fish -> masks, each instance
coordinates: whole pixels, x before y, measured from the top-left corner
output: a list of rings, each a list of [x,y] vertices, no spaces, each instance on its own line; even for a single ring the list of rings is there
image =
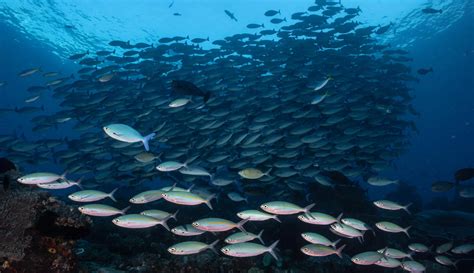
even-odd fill
[[[276,216],[278,215],[270,214],[256,210],[245,210],[240,212],[239,213],[238,211],[237,216],[242,219],[246,219],[250,221],[265,221],[271,219],[272,219],[280,223],[281,223],[280,219]]]
[[[245,197],[244,197],[238,193],[236,192],[229,192],[227,195],[229,198],[230,199],[235,202],[239,202],[244,201],[247,203],[248,203],[248,199]]]
[[[474,244],[470,243],[466,243],[455,247],[451,249],[451,252],[455,254],[468,254],[472,251],[474,250]]]
[[[58,180],[65,180],[66,178],[66,174],[68,173],[63,173],[62,175],[54,174],[56,173],[43,172],[39,172],[37,173],[33,173],[19,177],[17,180],[20,183],[29,185],[44,184],[54,182]]]
[[[340,239],[333,241],[331,241],[324,236],[320,234],[312,232],[305,232],[307,233],[302,233],[301,235],[303,238],[304,239],[312,244],[316,244],[320,245],[329,246],[334,248],[340,241]]]
[[[442,255],[438,255],[434,257],[437,262],[443,265],[448,266],[452,266],[457,269],[457,264],[459,261],[460,260],[456,261],[453,262],[449,257]]]
[[[415,252],[422,253],[428,252],[430,249],[430,248],[423,244],[419,243],[411,243],[413,244],[409,244],[408,247],[410,250]]]
[[[345,247],[347,245],[343,245],[337,249],[323,245],[315,244],[309,244],[304,246],[300,249],[302,253],[303,253],[309,256],[316,257],[322,257],[329,256],[335,254],[340,258],[342,258],[342,251]]]
[[[246,232],[243,226],[248,220],[248,219],[241,220],[240,222],[236,223],[233,222],[225,219],[219,218],[205,218],[196,221],[192,223],[192,226],[197,229],[204,231],[217,232],[221,232],[230,230],[236,228],[242,231],[242,232]]]
[[[288,215],[295,214],[303,212],[304,213],[309,213],[309,210],[315,206],[315,202],[303,208],[295,204],[289,202],[283,201],[273,201],[271,202],[265,203],[260,206],[260,208],[266,212],[278,215]]]
[[[445,181],[437,181],[432,183],[431,190],[434,192],[447,192],[451,190],[455,185],[453,182]]]
[[[402,261],[400,267],[405,270],[410,272],[417,273],[421,273],[426,271],[426,267],[420,263],[416,261]]]
[[[411,226],[404,228],[401,227],[396,224],[390,222],[384,221],[380,222],[378,222],[375,224],[380,230],[385,231],[391,233],[398,233],[402,232],[404,233],[410,238],[408,231],[411,227]]]
[[[162,219],[158,219],[144,215],[138,214],[126,214],[113,219],[112,223],[120,227],[134,229],[139,229],[152,227],[158,225],[162,225],[165,229],[170,230],[166,223],[169,217]]]
[[[93,190],[84,190],[67,195],[69,199],[76,202],[93,202],[108,198],[112,199],[114,202],[118,202],[117,201],[114,196],[115,192],[119,189],[115,188],[114,190],[109,193],[105,193],[101,191]]]
[[[474,178],[474,168],[462,168],[464,169],[460,169],[455,172],[454,176],[456,183],[469,180],[473,178]]]
[[[351,261],[356,264],[361,265],[372,265],[381,260],[384,256],[383,254],[378,252],[372,251],[366,251],[368,252],[364,252],[357,254],[351,258]]]
[[[237,257],[252,257],[267,253],[271,254],[276,260],[279,260],[275,252],[274,251],[276,247],[280,240],[278,240],[267,247],[263,245],[258,244],[245,242],[246,243],[238,243],[225,246],[221,248],[221,252],[228,256]]]
[[[78,210],[83,214],[93,216],[106,217],[115,215],[119,214],[123,215],[127,212],[126,211],[131,207],[129,206],[121,210],[118,209],[107,205],[99,204],[89,204],[82,206],[78,207]]]
[[[103,129],[107,135],[114,139],[118,140],[123,142],[130,143],[142,142],[144,146],[146,151],[149,151],[149,141],[155,137],[156,133],[152,133],[143,137],[138,131],[127,125],[123,124],[110,124],[103,127]]]
[[[228,17],[232,20],[236,21],[236,22],[238,21],[235,16],[234,13],[231,12],[227,10],[224,10],[224,11]]]
[[[179,98],[181,99],[176,99],[169,103],[171,104],[167,105],[172,108],[176,108],[184,106],[190,102],[191,102],[191,100],[186,98]]]
[[[270,172],[271,172],[272,168],[269,169],[265,172],[260,171],[259,169],[253,168],[247,168],[238,172],[238,174],[242,177],[246,179],[259,179],[263,177],[264,176],[269,176]]]
[[[257,235],[249,232],[240,232],[234,233],[228,236],[225,240],[226,243],[231,244],[242,243],[254,240],[254,239],[258,239],[262,244],[263,245],[265,245],[264,241],[263,243],[262,235],[264,230],[261,230]]]
[[[147,210],[140,212],[140,214],[151,217],[161,220],[169,218],[169,219],[173,219],[177,222],[177,218],[176,217],[179,211],[179,210],[172,214],[165,211],[154,209],[152,210]]]
[[[143,204],[152,202],[158,200],[162,198],[162,193],[164,193],[164,191],[162,190],[150,190],[138,194],[130,198],[129,202],[135,204]]]
[[[209,99],[211,97],[211,93],[208,91],[206,92],[202,90],[195,85],[191,82],[182,80],[173,80],[171,84],[171,88],[173,93],[181,95],[198,96],[203,98],[204,103],[206,103]]]
[[[401,266],[401,262],[399,260],[392,258],[386,257],[382,257],[382,258],[374,263],[376,265],[387,268],[396,268]]]
[[[32,68],[26,69],[22,71],[19,74],[18,72],[18,76],[23,77],[31,76],[32,75],[36,73],[41,71],[41,68],[39,67],[34,67]]]
[[[407,212],[409,214],[411,214],[409,210],[408,211],[408,207],[412,205],[412,203],[410,203],[404,206],[392,201],[386,200],[378,200],[373,202],[374,205],[382,209],[395,211],[396,210],[403,210]]]
[[[466,187],[462,189],[459,192],[459,196],[465,198],[474,198],[474,187]]]
[[[316,212],[311,212],[301,215],[299,215],[298,218],[300,220],[307,223],[317,225],[330,225],[339,221],[334,217],[330,215],[324,213]]]
[[[436,9],[429,7],[427,8],[422,9],[422,12],[426,14],[433,14],[440,13],[441,15],[442,11],[441,9]]]
[[[81,186],[82,179],[80,179],[77,181],[68,180],[64,179],[65,180],[57,180],[54,182],[37,184],[38,187],[45,189],[55,190],[60,189],[66,189],[71,187],[76,186],[82,189],[82,184]]]
[[[173,233],[176,235],[183,236],[196,236],[205,233],[205,231],[194,228],[191,224],[185,224],[187,225],[183,225],[172,228],[171,231]]]
[[[451,250],[454,244],[454,242],[452,241],[445,243],[437,247],[436,246],[435,252],[438,254],[443,254]]]
[[[247,27],[247,28],[251,29],[262,28],[264,27],[264,24],[260,24],[250,23],[252,24],[248,24]]]
[[[206,204],[211,210],[213,209],[210,201],[217,196],[214,194],[211,195],[205,199],[198,195],[190,192],[184,191],[167,191],[169,192],[164,192],[161,194],[163,198],[164,199],[169,202],[176,204],[190,206],[194,206],[202,204]]]
[[[277,14],[281,14],[280,10],[276,11],[278,10],[269,10],[265,12],[264,15],[270,17],[275,16]]]
[[[217,254],[215,247],[219,241],[220,240],[217,240],[212,243],[208,245],[204,243],[196,241],[190,241],[178,243],[173,245],[167,249],[169,253],[176,255],[186,255],[197,254],[205,251],[209,249],[216,253]]]
[[[377,186],[385,186],[393,184],[399,184],[399,181],[397,180],[391,180],[386,178],[378,177],[370,177],[367,181],[370,185]]]
[[[425,75],[431,72],[433,72],[433,68],[427,68],[429,69],[423,68],[421,68],[417,70],[417,73],[420,75]]]
[[[386,247],[387,248],[377,250],[377,252],[383,254],[384,257],[388,258],[401,259],[405,259],[407,258],[412,259],[412,254],[410,253],[406,253],[400,250],[394,248],[390,248]]]

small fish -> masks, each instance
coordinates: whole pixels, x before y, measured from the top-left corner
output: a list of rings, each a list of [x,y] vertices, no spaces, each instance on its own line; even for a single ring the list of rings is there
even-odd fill
[[[203,234],[205,231],[194,228],[191,224],[185,224],[187,225],[178,226],[172,229],[171,228],[171,232],[177,235],[182,236],[194,236]]]
[[[421,68],[417,70],[417,73],[420,75],[425,75],[431,72],[433,72],[433,68],[425,69],[427,68]]]
[[[431,249],[426,246],[426,245],[419,243],[411,243],[413,244],[409,244],[408,247],[409,249],[415,252],[422,253],[428,252]]]
[[[410,238],[408,231],[411,227],[411,226],[404,228],[401,227],[396,224],[389,222],[384,221],[376,223],[376,226],[381,230],[391,233],[398,233],[402,232],[404,233]]]
[[[315,203],[313,203],[303,208],[295,204],[289,202],[283,201],[275,201],[271,202],[265,203],[260,206],[261,209],[269,213],[275,214],[278,215],[287,215],[296,214],[301,212],[306,213],[308,213],[311,208],[314,207]]]
[[[327,91],[325,94],[321,95],[316,95],[311,102],[312,105],[316,105],[320,103],[327,97],[328,93]]]
[[[158,225],[162,225],[165,229],[169,230],[169,228],[166,223],[169,218],[161,219],[161,220],[151,217],[139,214],[128,214],[116,218],[112,220],[113,223],[118,226],[126,228],[134,229],[138,229],[152,227]]]
[[[407,258],[412,259],[412,254],[410,253],[406,253],[402,251],[397,249],[391,248],[385,247],[387,248],[377,250],[377,252],[383,254],[384,257],[392,258],[397,259],[403,259]]]
[[[182,99],[178,99],[171,101],[173,102],[170,102],[168,106],[172,108],[176,108],[184,106],[190,102],[191,102],[191,100],[186,98],[180,98]]]
[[[461,245],[454,247],[451,251],[452,253],[457,254],[468,254],[472,251],[474,250],[474,244],[470,243],[465,244]]]
[[[345,247],[347,245],[343,245],[337,249],[323,245],[315,244],[310,244],[303,246],[300,250],[305,254],[309,256],[316,257],[322,257],[329,256],[335,254],[339,257],[342,258],[342,251]]]
[[[198,195],[190,192],[184,191],[168,191],[170,192],[166,192],[162,193],[162,196],[165,200],[175,204],[183,205],[192,206],[203,204],[206,204],[211,210],[213,209],[210,201],[217,196],[214,194],[210,195],[209,197],[205,199]]]
[[[251,29],[262,28],[264,27],[264,24],[260,24],[250,23],[252,24],[248,24],[247,27],[247,28]]]
[[[81,213],[92,216],[106,217],[115,215],[120,214],[124,215],[126,212],[130,207],[130,206],[122,210],[106,205],[100,204],[87,204],[89,205],[80,206],[78,209]]]
[[[254,180],[255,179],[259,179],[264,176],[269,176],[270,171],[271,173],[272,168],[271,168],[264,173],[258,169],[254,168],[248,168],[240,171],[238,173],[241,177]]]
[[[357,254],[351,258],[351,261],[356,264],[361,265],[372,265],[376,263],[376,262],[380,260],[384,257],[382,253],[377,252],[373,251],[367,251],[369,252],[365,252]]]
[[[59,175],[53,173],[43,172],[37,172],[39,173],[34,173],[23,176],[16,180],[20,183],[29,185],[42,184],[54,182],[61,179],[65,180],[66,178],[66,173]]]
[[[279,239],[272,244],[268,247],[259,244],[244,242],[246,243],[240,243],[228,245],[222,248],[221,247],[221,252],[228,256],[237,257],[252,257],[260,255],[268,252],[277,260],[279,259],[274,252],[275,248],[279,241]]]
[[[217,255],[217,251],[215,249],[215,245],[220,241],[218,240],[215,241],[209,245],[201,242],[195,241],[191,241],[183,242],[173,245],[172,246],[168,248],[168,252],[175,255],[187,255],[200,253],[208,249],[209,249],[216,253]]]
[[[265,244],[262,239],[263,230],[262,229],[258,235],[248,232],[239,232],[229,235],[225,240],[226,243],[231,244],[242,243],[254,240],[254,239],[258,239],[263,245]]]
[[[224,10],[224,11],[229,18],[237,22],[238,21],[234,15],[234,13],[233,13],[228,10]]]
[[[229,198],[230,199],[235,202],[239,202],[244,201],[247,203],[248,203],[248,199],[245,197],[244,197],[238,193],[236,192],[229,192],[227,195]]]
[[[376,262],[375,261],[375,266],[376,265],[387,268],[396,268],[400,266],[401,266],[401,262],[398,260],[393,258],[383,257],[381,259]]]
[[[449,257],[442,255],[437,255],[436,257],[435,255],[435,260],[439,263],[446,266],[452,266],[457,269],[457,264],[459,261],[460,260],[453,262]]]
[[[280,19],[282,18],[274,18],[269,21],[274,24],[279,24],[283,22],[286,22],[287,21],[286,18]]]
[[[264,15],[269,17],[273,16],[277,14],[281,14],[280,10],[276,11],[277,10],[269,10],[265,12]]]
[[[314,212],[313,212],[301,215],[298,216],[298,219],[302,221],[310,224],[319,225],[330,225],[337,222],[338,220],[334,217],[330,215],[324,213]]]
[[[452,241],[445,243],[436,247],[435,252],[438,254],[443,254],[447,252],[453,248],[454,242]]]
[[[301,236],[307,241],[313,244],[335,247],[339,243],[341,239],[339,239],[333,242],[328,239],[324,236],[320,234],[311,232],[305,232],[307,233],[302,233]]]
[[[243,232],[246,232],[243,226],[248,220],[249,219],[245,219],[237,223],[224,219],[220,218],[205,218],[200,220],[199,220],[192,223],[192,226],[200,230],[214,232],[220,232],[227,231],[232,229],[237,228]]]
[[[138,161],[142,163],[148,163],[160,158],[161,154],[160,154],[157,156],[156,156],[152,153],[147,152],[143,152],[141,153],[136,155],[134,158]]]
[[[462,181],[466,181],[471,179],[474,178],[474,168],[464,168],[456,171],[454,175],[456,183],[458,183]]]
[[[378,177],[370,177],[367,181],[370,185],[377,186],[385,186],[393,184],[399,184],[399,181],[397,180],[392,180],[384,178]]]
[[[237,216],[242,219],[247,219],[250,221],[263,221],[271,219],[273,219],[278,222],[281,223],[281,222],[277,216],[278,215],[270,214],[256,210],[246,210],[237,213]]]
[[[155,168],[160,171],[165,172],[175,171],[187,166],[187,162],[183,163],[181,163],[174,161],[168,161],[161,163]]]
[[[401,268],[407,271],[414,273],[420,273],[425,272],[426,268],[420,263],[416,261],[403,261],[400,266],[401,266]]]
[[[155,218],[161,220],[162,220],[166,218],[173,219],[177,222],[177,218],[176,217],[179,211],[179,210],[172,214],[165,211],[154,209],[152,210],[146,210],[141,212],[140,214]]]
[[[112,124],[102,127],[106,134],[115,139],[124,142],[131,143],[142,142],[147,152],[149,149],[149,141],[157,134],[152,133],[144,137],[137,131],[131,127],[127,125],[121,124]]]
[[[313,91],[317,91],[321,89],[326,86],[329,81],[333,79],[331,76],[330,76],[325,79],[325,80],[318,83],[316,83],[315,87],[314,85]]]
[[[33,68],[28,69],[21,71],[18,75],[21,77],[25,77],[35,74],[37,72],[41,71],[41,68],[39,67],[35,67]]]
[[[39,94],[38,96],[35,96],[25,100],[25,103],[31,103],[39,99],[40,98]]]
[[[392,201],[386,200],[380,200],[372,202],[374,205],[382,209],[395,211],[396,210],[403,210],[407,212],[409,214],[411,214],[409,210],[408,211],[408,207],[412,205],[412,203],[410,203],[404,206]]]
[[[441,15],[442,11],[441,9],[436,9],[429,7],[430,8],[426,8],[422,9],[422,12],[426,14],[433,14],[440,13]]]
[[[118,202],[117,201],[114,196],[113,196],[118,189],[118,187],[111,192],[109,193],[105,193],[101,191],[91,190],[85,190],[73,193],[69,195],[68,196],[69,199],[78,202],[93,202],[108,198],[112,199],[114,202]]]
[[[434,192],[447,192],[451,190],[455,185],[453,182],[445,181],[437,181],[432,183],[431,190]]]
[[[136,195],[132,197],[129,201],[130,203],[137,204],[143,204],[151,202],[158,200],[162,198],[162,193],[164,193],[164,191],[160,190],[149,190],[151,191],[146,191]]]
[[[69,188],[73,186],[76,186],[82,189],[81,183],[82,181],[82,179],[77,180],[79,181],[65,180],[57,181],[49,183],[41,184],[37,184],[37,186],[41,188],[55,190],[60,189],[64,189]]]

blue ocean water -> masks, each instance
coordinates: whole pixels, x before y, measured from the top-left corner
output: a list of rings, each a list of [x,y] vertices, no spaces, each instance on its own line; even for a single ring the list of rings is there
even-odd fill
[[[346,8],[360,8],[360,13],[350,21],[379,27],[391,24],[387,32],[379,35],[371,34],[375,43],[406,51],[412,61],[404,63],[417,80],[406,82],[415,114],[402,111],[416,128],[405,135],[407,147],[395,157],[388,160],[387,167],[376,174],[398,180],[409,187],[397,190],[397,185],[376,187],[366,183],[368,174],[350,177],[361,189],[366,190],[370,201],[392,197],[403,204],[415,201],[417,214],[434,209],[470,213],[474,213],[472,190],[470,198],[459,197],[461,189],[473,187],[473,180],[462,181],[460,186],[441,192],[434,192],[431,185],[437,181],[455,182],[454,175],[458,169],[474,167],[474,6],[472,1],[391,1],[387,0],[317,1],[230,1],[92,1],[7,1],[0,2],[0,82],[5,83],[0,88],[0,130],[1,140],[0,155],[13,161],[24,174],[42,171],[61,173],[74,166],[53,156],[41,157],[42,147],[20,153],[14,146],[31,142],[39,144],[48,139],[55,139],[71,145],[84,145],[84,131],[76,129],[78,125],[94,118],[94,108],[78,111],[71,121],[50,125],[44,130],[32,130],[42,122],[34,121],[34,117],[52,115],[69,107],[61,105],[64,96],[54,96],[53,86],[40,92],[37,100],[31,104],[24,102],[37,94],[27,91],[28,87],[44,85],[47,80],[41,74],[51,71],[60,72],[62,78],[74,75],[67,83],[81,80],[78,70],[84,67],[78,60],[69,60],[70,55],[89,51],[85,58],[99,50],[114,50],[108,43],[117,40],[134,44],[142,42],[158,47],[160,38],[177,36],[190,37],[185,43],[193,46],[192,38],[209,38],[209,42],[197,43],[204,51],[219,48],[211,42],[240,33],[255,34],[264,29],[277,30],[295,23],[291,15],[316,5],[324,6],[317,14],[332,7],[325,2],[333,2]],[[90,234],[74,248],[84,250],[88,256],[76,255],[83,272],[102,272],[102,267],[127,272],[167,272],[144,266],[144,271],[139,271],[136,257],[132,263],[120,266],[117,261],[134,251],[114,252],[114,248],[125,248],[126,240],[109,245],[111,263],[95,260],[98,255],[89,254],[101,247],[90,247],[95,243],[106,248],[109,241],[100,240],[101,234],[116,232],[118,237],[127,233],[111,224],[109,220],[94,218]],[[281,194],[267,200],[274,192],[255,197],[244,189],[240,193],[250,202],[230,202],[226,194],[229,190],[216,187],[204,189],[218,194],[218,203],[213,204],[216,213],[211,216],[203,204],[199,209],[181,208],[182,217],[189,223],[200,218],[216,216],[238,221],[233,210],[258,208],[261,203],[281,199]],[[293,238],[287,234],[293,230],[304,232],[311,229],[301,223],[293,223],[267,235],[266,244],[282,239],[278,255],[290,257],[281,265],[276,263],[267,268],[263,259],[245,260],[237,272],[245,272],[253,267],[271,272],[290,268],[299,261],[317,258],[285,252],[297,251],[304,241],[291,245]],[[132,174],[137,183],[123,183],[119,180],[105,183],[95,178],[102,173],[96,170],[79,174],[68,173],[75,181],[82,176],[91,181],[91,188],[109,192],[118,186],[119,209],[126,207],[131,196],[147,189],[156,189],[173,183],[168,177],[157,175],[145,183],[142,174]],[[435,235],[434,248],[453,239],[456,245],[472,243],[474,226],[467,220],[466,234],[443,223],[445,236]],[[206,268],[192,260],[177,260],[169,253],[164,254],[143,242],[138,253],[160,253],[160,259],[171,261],[176,268],[185,268],[186,264],[192,264],[194,272],[223,272],[224,269]],[[435,253],[414,258],[430,268],[429,272],[455,272],[459,269],[439,262],[436,267]],[[314,201],[318,212],[318,193],[312,193],[311,186],[306,186],[289,200],[303,207]],[[78,188],[71,188],[50,192],[53,196],[77,207],[67,196]],[[169,150],[180,146],[156,140],[153,145],[156,153],[163,151],[165,159]],[[437,253],[459,261],[463,270],[473,270],[467,256]],[[108,124],[90,130],[99,143],[111,145],[101,127]],[[288,20],[279,24],[272,24],[263,13],[271,9],[282,12],[274,17]],[[160,228],[149,233],[139,231],[135,235],[145,241],[154,236],[161,236],[166,231]],[[353,265],[353,272],[400,272],[371,266],[369,271],[358,265]],[[370,250],[357,242],[349,246],[350,255]],[[183,239],[169,236],[158,243],[162,249]],[[20,72],[33,67],[41,67],[41,71],[31,76],[19,77]],[[121,164],[132,163],[109,152],[102,160],[116,160]],[[31,113],[22,113],[16,110],[26,106],[45,108]],[[208,85],[206,78],[193,75],[189,77],[198,85]],[[76,154],[91,165],[104,163],[93,161],[89,154]],[[397,237],[383,237],[385,242],[377,242],[377,247],[395,242]],[[137,112],[132,112],[124,120],[138,122]],[[324,211],[336,217],[340,213],[346,213],[341,209]],[[264,24],[263,28],[252,29],[246,26],[251,23]],[[187,187],[193,184],[179,177],[180,186]],[[430,7],[442,12],[425,13],[421,10]],[[347,75],[332,75],[334,84]],[[238,20],[232,20],[223,10],[230,10]],[[424,75],[416,72],[423,68],[434,70]],[[243,47],[252,44],[247,40],[234,45]],[[302,272],[314,272],[305,266],[297,269]],[[167,204],[163,207],[174,211],[178,207]],[[143,130],[157,125],[137,125]],[[278,38],[273,36],[267,40],[277,44]],[[241,73],[253,73],[239,68],[234,71]],[[298,56],[289,56],[286,62],[290,63]],[[244,177],[237,188],[247,185]],[[111,123],[121,121],[110,115]],[[418,218],[402,220],[410,224]],[[127,110],[119,105],[113,105],[120,111]],[[332,92],[337,93],[337,86],[330,86]],[[326,262],[332,264],[340,263],[337,259]],[[268,47],[260,50],[274,54]],[[235,82],[221,75],[223,81]],[[401,216],[391,215],[393,222]],[[277,60],[280,56],[272,55],[270,59]],[[162,120],[171,125],[175,120]],[[92,68],[97,69],[106,65],[100,64]],[[266,224],[265,229],[272,229],[272,225]],[[261,149],[267,152],[271,145]],[[339,66],[352,65],[338,62]],[[322,128],[315,125],[315,132]],[[328,193],[338,196],[337,191]],[[212,81],[213,86],[221,81]],[[350,51],[348,55],[359,53]],[[187,223],[180,219],[179,224]],[[208,76],[203,68],[202,74]],[[459,235],[454,239],[452,233]]]

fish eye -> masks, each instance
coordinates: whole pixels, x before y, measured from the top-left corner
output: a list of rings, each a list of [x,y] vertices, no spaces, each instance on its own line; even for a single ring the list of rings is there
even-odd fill
[[[199,226],[199,223],[195,222],[196,223],[192,223],[193,226]]]
[[[303,251],[308,251],[308,248],[304,247],[306,248],[303,248]]]

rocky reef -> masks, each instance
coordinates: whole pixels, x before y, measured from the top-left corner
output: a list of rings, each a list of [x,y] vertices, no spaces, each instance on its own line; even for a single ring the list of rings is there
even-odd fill
[[[75,241],[88,234],[91,222],[90,218],[81,215],[78,211],[53,197],[46,192],[19,185],[12,182],[8,190],[0,190],[0,238],[0,272],[10,273],[20,273],[45,272],[58,273],[77,272],[77,260],[75,252]],[[0,177],[4,182],[6,178],[12,180],[18,175],[9,170],[9,174],[2,173]]]

